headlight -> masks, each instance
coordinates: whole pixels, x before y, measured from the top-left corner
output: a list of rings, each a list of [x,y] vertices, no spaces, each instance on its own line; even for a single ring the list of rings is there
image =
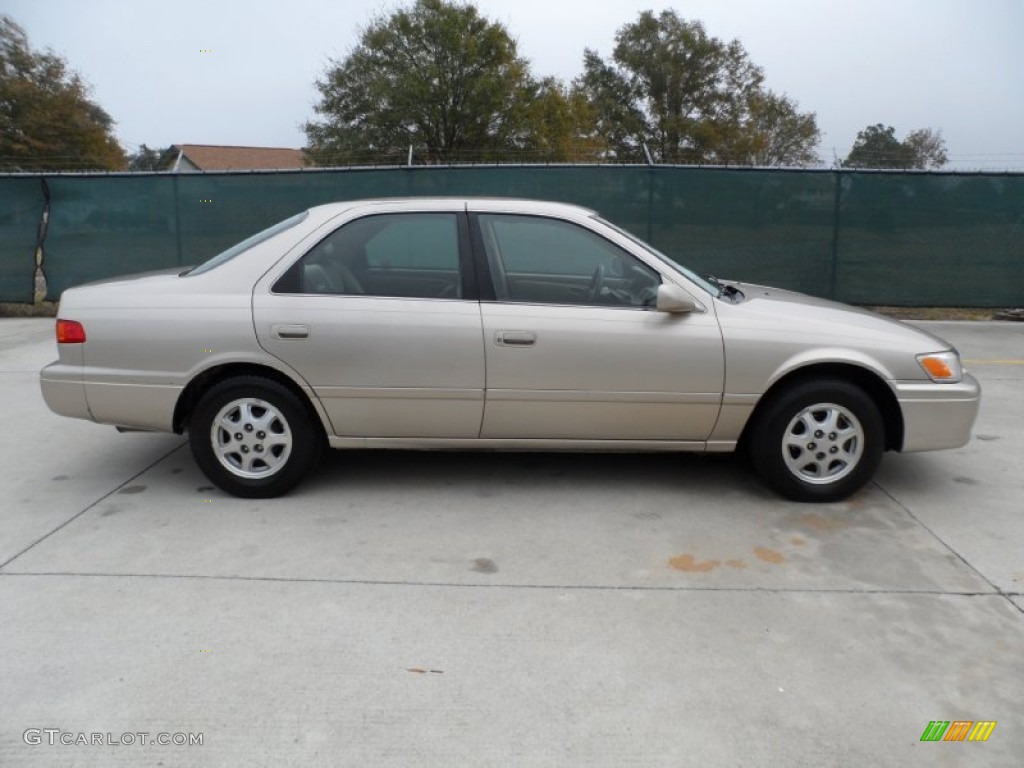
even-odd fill
[[[956,383],[962,380],[962,370],[959,355],[956,351],[951,351],[918,355],[917,359],[922,368],[933,381],[941,383]]]

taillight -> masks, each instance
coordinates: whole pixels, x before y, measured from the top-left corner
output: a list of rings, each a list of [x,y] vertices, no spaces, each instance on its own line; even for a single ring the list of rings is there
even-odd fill
[[[83,343],[87,340],[84,328],[80,322],[62,319],[58,319],[56,323],[56,335],[58,343]]]

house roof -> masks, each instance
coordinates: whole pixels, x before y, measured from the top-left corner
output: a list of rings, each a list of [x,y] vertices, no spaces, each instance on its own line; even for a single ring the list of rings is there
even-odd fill
[[[172,159],[180,149],[183,156],[197,168],[204,171],[237,170],[273,170],[302,168],[306,165],[303,151],[298,149],[261,147],[225,146],[181,144],[171,146]]]

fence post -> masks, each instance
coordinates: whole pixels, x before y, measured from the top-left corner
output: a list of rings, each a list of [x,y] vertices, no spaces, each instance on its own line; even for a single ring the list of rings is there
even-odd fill
[[[179,266],[184,266],[181,236],[180,204],[179,195],[179,185],[178,181],[179,175],[176,171],[173,175],[174,213],[176,244],[176,253]]]
[[[654,213],[653,209],[654,205],[654,180],[655,167],[651,165],[647,168],[648,190],[647,223],[646,242],[653,244],[653,223]]]
[[[835,184],[833,220],[833,232],[831,252],[831,273],[830,298],[838,301],[838,254],[840,230],[840,214],[842,183],[842,169],[837,167],[834,172]]]
[[[41,277],[45,290],[42,296],[44,300],[48,298],[49,288],[46,283],[45,260],[45,243],[49,222],[51,206],[51,198],[49,188],[45,176],[40,175],[40,179],[44,202],[40,215],[40,219],[37,226],[36,247],[34,254],[34,267],[32,275],[32,284],[31,289],[32,303],[35,304],[37,299],[36,286],[39,278]]]

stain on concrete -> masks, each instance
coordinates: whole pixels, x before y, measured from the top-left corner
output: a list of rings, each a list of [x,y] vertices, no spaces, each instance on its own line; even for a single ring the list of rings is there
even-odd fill
[[[207,485],[203,486],[200,486],[195,489],[199,492],[202,492],[215,490],[215,487],[211,485]]]
[[[796,523],[801,526],[817,532],[825,532],[838,530],[849,527],[850,523],[848,519],[844,517],[827,517],[818,513],[807,513],[796,518]]]
[[[973,485],[978,485],[980,484],[978,480],[969,477],[963,476],[958,476],[954,478],[954,482],[962,484]]]
[[[996,435],[982,434],[978,434],[974,436],[979,440],[986,441],[992,441],[1001,439],[1001,436]]]
[[[498,567],[494,561],[488,558],[475,558],[470,570],[476,572],[490,574],[498,572]]]
[[[179,474],[183,472],[183,468],[174,468],[171,470],[171,474]]]
[[[111,505],[102,512],[101,513],[101,517],[106,517],[114,515],[123,512],[124,508],[117,505]]]
[[[63,481],[68,479],[68,475],[59,474],[61,475],[54,476],[51,481]]]
[[[646,520],[658,520],[662,519],[662,514],[655,512],[637,512],[632,515],[635,519]]]
[[[725,561],[725,564],[730,567],[736,569],[746,569],[748,566],[746,562],[741,559],[730,559]]]
[[[670,558],[668,561],[669,566],[677,570],[688,572],[708,572],[718,567],[721,563],[717,560],[697,561],[692,554],[682,554]]]
[[[121,494],[136,494],[141,493],[147,490],[147,485],[133,485],[122,489],[118,492]]]
[[[753,551],[756,557],[761,561],[774,564],[781,564],[787,562],[787,558],[782,553],[770,548],[764,547],[755,547]]]
[[[798,546],[803,546],[807,543],[805,539],[799,536],[793,536],[790,541],[793,545]]]

